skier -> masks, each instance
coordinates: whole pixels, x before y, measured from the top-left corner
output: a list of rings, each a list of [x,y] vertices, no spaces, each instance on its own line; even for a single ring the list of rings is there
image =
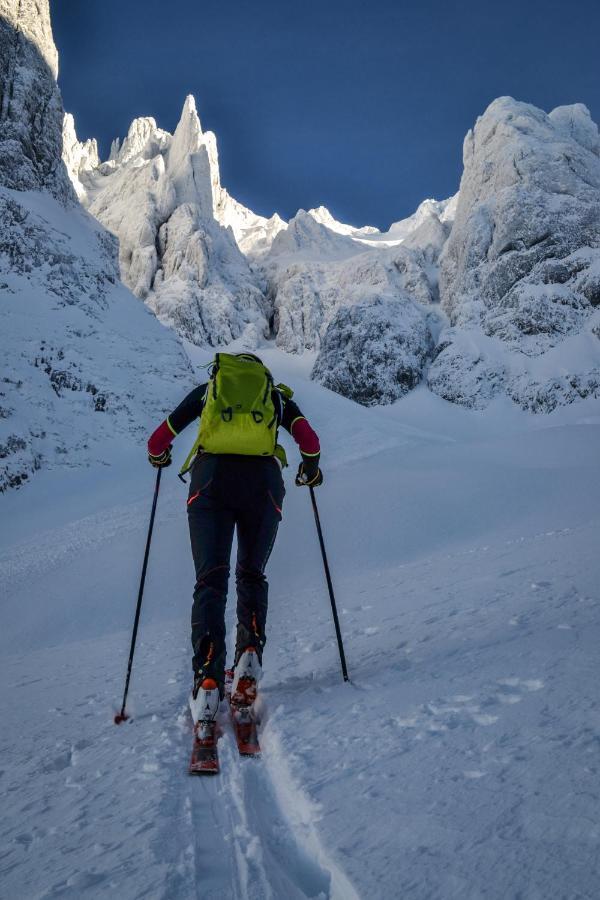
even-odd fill
[[[268,586],[264,571],[276,538],[285,491],[281,470],[286,463],[284,449],[277,444],[277,430],[280,426],[290,433],[298,445],[302,457],[295,482],[297,486],[322,484],[319,439],[292,398],[293,390],[282,384],[275,386],[270,373],[257,356],[246,353],[233,355],[217,353],[208,383],[196,387],[153,433],[148,442],[148,459],[155,468],[171,465],[171,443],[194,419],[199,419],[198,437],[180,474],[191,471],[187,511],[196,578],[191,617],[194,679],[190,703],[194,723],[214,720],[224,692],[225,646],[225,611],[233,536],[236,528],[238,544],[236,572],[237,600],[237,625],[232,698],[238,704],[251,706],[262,671],[262,656],[265,643]]]

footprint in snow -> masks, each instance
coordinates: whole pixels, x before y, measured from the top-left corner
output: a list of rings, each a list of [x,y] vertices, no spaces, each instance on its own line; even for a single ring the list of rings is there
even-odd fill
[[[413,716],[395,717],[391,719],[397,728],[404,729],[421,739],[427,734],[435,735],[461,728],[477,726],[490,727],[499,721],[499,705],[511,705],[521,702],[525,692],[535,692],[544,688],[544,682],[540,679],[521,679],[512,677],[497,680],[500,689],[495,693],[491,693],[478,702],[473,695],[457,694],[449,698],[421,705]]]
[[[46,774],[51,774],[63,771],[72,765],[72,755],[71,751],[65,751],[57,756],[52,760],[40,767],[42,772]]]

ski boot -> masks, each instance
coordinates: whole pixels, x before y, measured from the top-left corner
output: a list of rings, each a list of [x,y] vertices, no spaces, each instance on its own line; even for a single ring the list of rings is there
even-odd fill
[[[231,703],[237,707],[250,707],[256,699],[258,684],[262,676],[262,669],[258,649],[249,645],[240,655],[234,669],[231,693]]]
[[[216,718],[222,693],[222,685],[219,684],[214,651],[214,644],[207,634],[197,648],[200,652],[194,657],[194,665],[195,671],[194,682],[189,702],[193,720],[195,725],[199,722],[214,722]],[[199,659],[204,661],[199,665]]]
[[[201,722],[213,722],[216,718],[220,701],[220,692],[217,683],[214,679],[206,677],[201,672],[196,674],[193,689],[189,700],[190,708],[194,724]]]
[[[256,622],[255,616],[252,616],[252,631],[238,621],[236,639],[236,647],[231,695],[231,702],[234,707],[251,707],[256,699],[258,684],[262,676],[262,655],[265,639],[260,634]]]
[[[215,680],[204,676],[200,671],[196,676],[189,702],[194,726],[194,740],[188,772],[193,775],[217,774],[219,770],[219,763],[217,745],[219,730],[216,719],[220,698],[219,688]]]

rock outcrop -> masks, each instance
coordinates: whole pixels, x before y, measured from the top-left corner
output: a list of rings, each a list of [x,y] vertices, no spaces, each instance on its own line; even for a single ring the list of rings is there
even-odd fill
[[[125,284],[149,306],[163,324],[170,326],[182,337],[198,345],[219,345],[241,337],[251,346],[268,334],[269,308],[262,279],[253,271],[237,244],[231,229],[221,221],[242,214],[243,206],[236,213],[228,194],[221,188],[215,135],[202,129],[192,96],[185,100],[181,118],[173,135],[159,128],[153,118],[135,119],[123,143],[114,142],[108,162],[80,168],[75,182],[91,213],[119,239],[121,276]],[[255,220],[251,227],[261,227]]]
[[[493,397],[504,393],[525,409],[540,413],[589,395],[597,396],[600,382],[600,222],[600,143],[597,129],[584,105],[562,107],[549,114],[508,97],[494,101],[464,141],[464,167],[454,225],[441,257],[440,278],[441,303],[451,322],[442,334],[428,378],[431,388],[447,399],[476,407],[485,406]]]
[[[430,320],[423,308],[408,297],[394,298],[376,297],[365,303],[343,307],[336,312],[323,337],[321,348],[311,376],[330,389],[366,406],[390,404],[410,391],[422,380],[425,367],[434,345]]]
[[[52,34],[48,2],[31,0],[0,0],[0,182],[3,186],[17,190],[46,189],[62,202],[73,201],[74,195],[61,155],[62,145],[63,110],[61,97],[56,81],[58,70],[58,56]]]

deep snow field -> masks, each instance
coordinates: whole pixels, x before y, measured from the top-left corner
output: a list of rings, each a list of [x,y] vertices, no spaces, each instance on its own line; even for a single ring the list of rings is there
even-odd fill
[[[502,399],[483,412],[463,410],[419,388],[392,407],[364,409],[308,380],[312,356],[294,357],[266,348],[261,355],[278,379],[295,386],[297,401],[320,435],[325,483],[317,494],[336,592],[352,684],[343,684],[309,496],[292,484],[298,456],[290,439],[283,522],[270,564],[271,603],[261,707],[263,759],[239,760],[225,715],[219,748],[223,772],[216,778],[191,778],[185,773],[192,741],[187,701],[191,678],[188,626],[193,579],[185,509],[186,494],[173,465],[163,476],[130,694],[131,721],[117,729],[111,719],[120,702],[155,475],[142,447],[124,447],[117,465],[40,472],[25,489],[1,496],[0,575],[2,610],[0,681],[0,897],[6,900],[37,898],[302,898],[448,900],[479,898],[597,898],[600,894],[600,707],[598,700],[600,628],[600,401],[585,401],[548,416],[530,417]],[[183,460],[195,436],[192,427],[176,441],[176,463]],[[198,365],[210,355],[189,347]],[[229,599],[229,631],[233,634],[234,603]]]

